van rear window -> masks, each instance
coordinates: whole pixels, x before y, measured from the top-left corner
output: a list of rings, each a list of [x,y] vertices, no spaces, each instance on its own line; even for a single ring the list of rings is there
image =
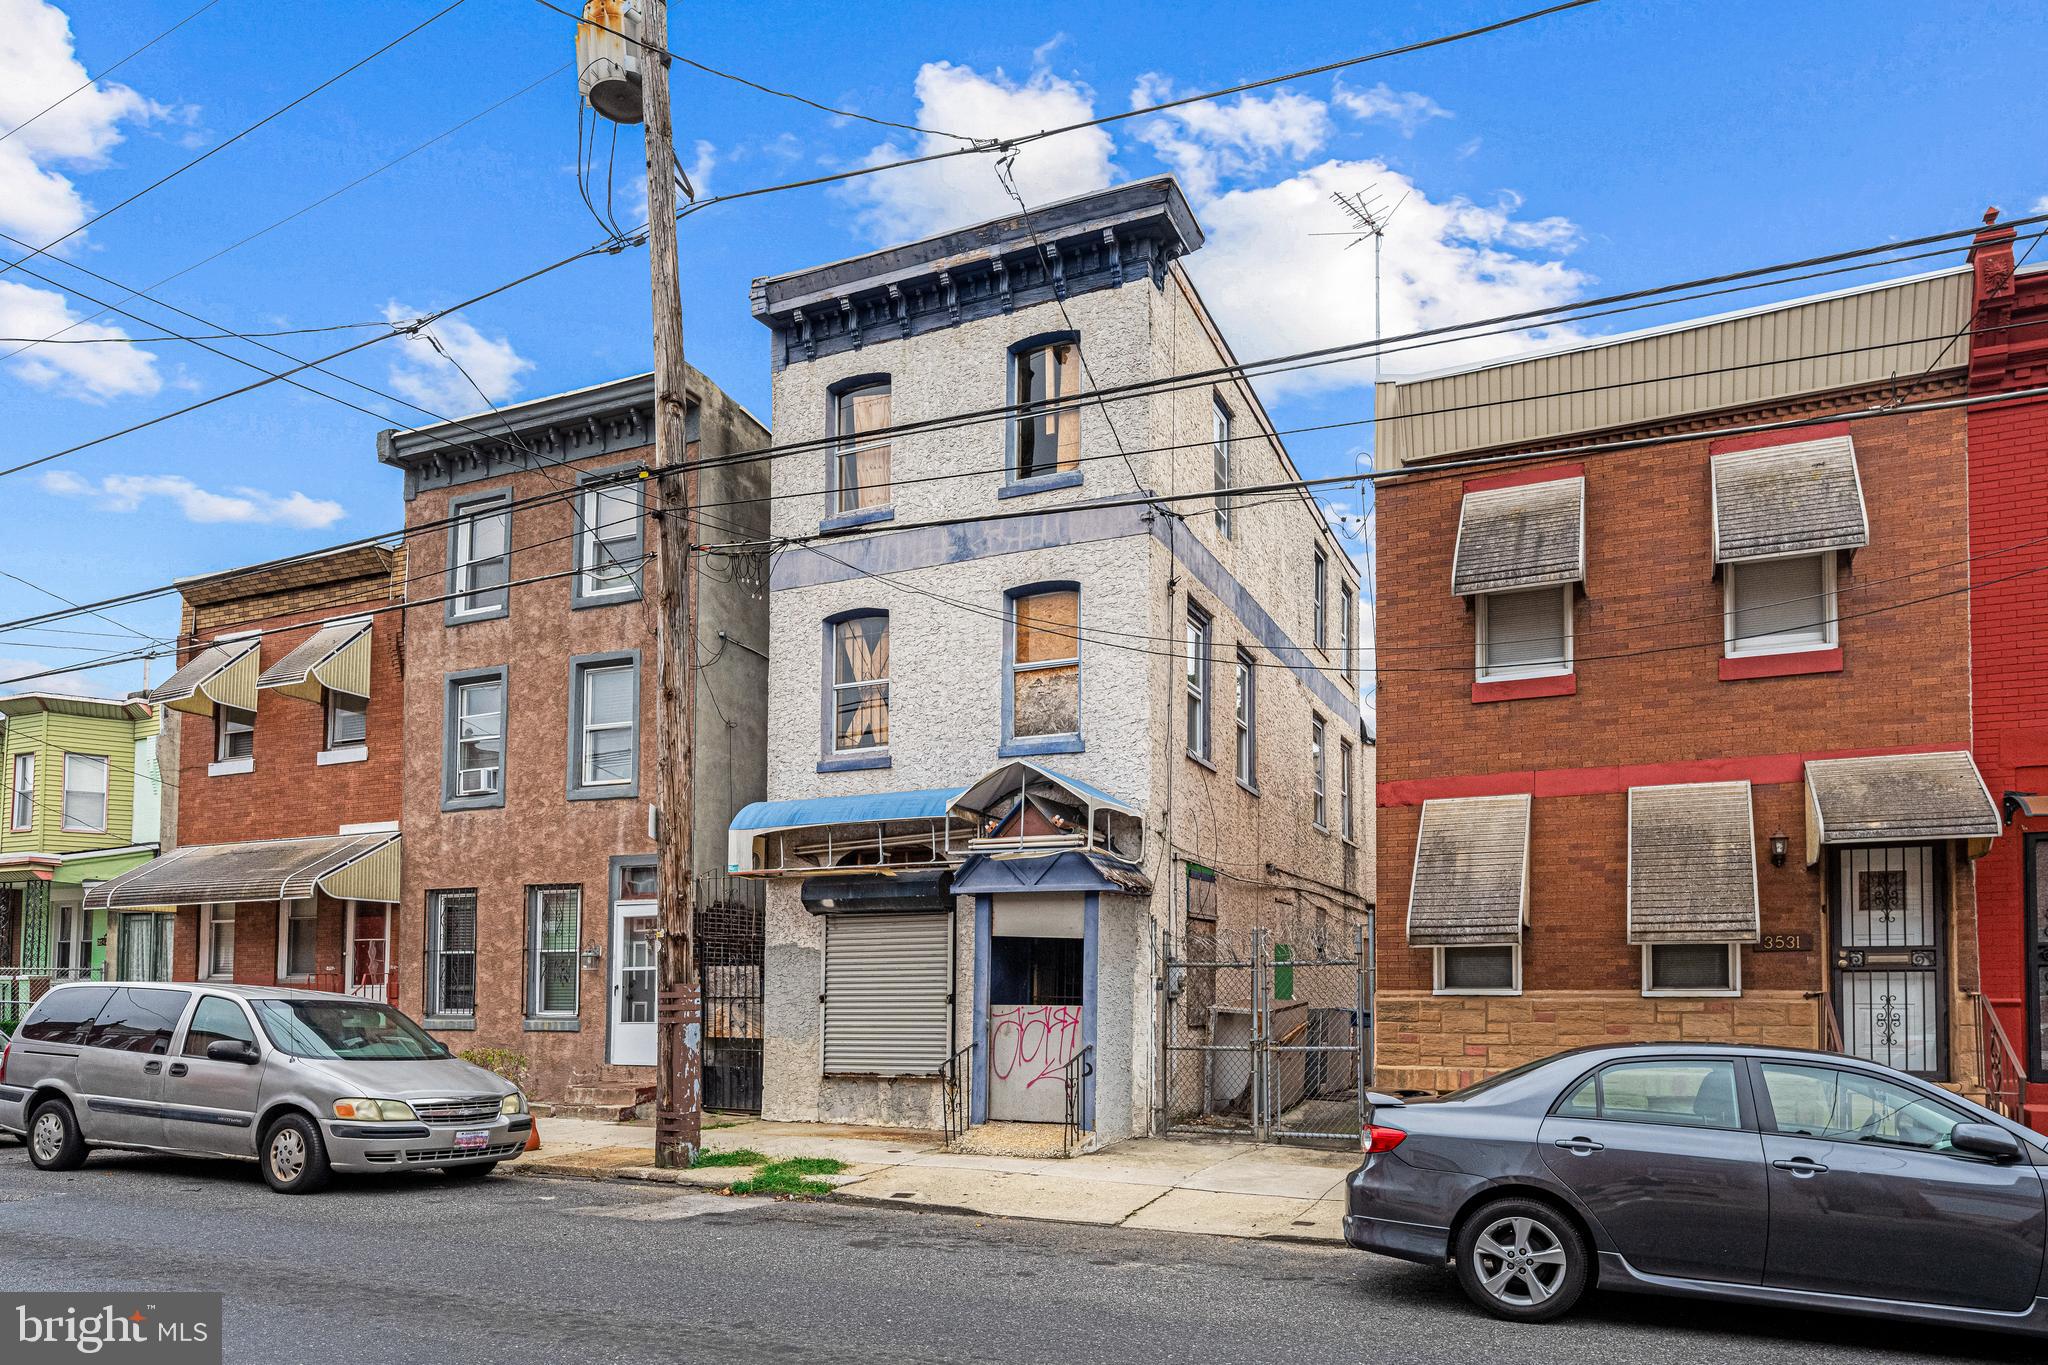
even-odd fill
[[[21,1040],[74,1044],[83,1044],[86,1031],[113,992],[111,988],[99,986],[79,986],[50,991],[35,1008],[21,1027],[18,1035]]]

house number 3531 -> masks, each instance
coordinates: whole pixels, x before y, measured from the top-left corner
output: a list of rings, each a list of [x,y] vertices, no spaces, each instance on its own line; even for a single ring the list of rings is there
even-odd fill
[[[1756,945],[1755,951],[1772,952],[1806,952],[1812,949],[1812,935],[1802,933],[1764,934]]]

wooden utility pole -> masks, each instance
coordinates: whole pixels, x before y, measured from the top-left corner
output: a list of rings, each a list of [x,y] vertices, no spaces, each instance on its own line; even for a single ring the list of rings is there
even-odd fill
[[[695,579],[690,544],[695,474],[687,470],[687,387],[675,209],[675,174],[668,75],[666,0],[643,0],[640,63],[644,95],[655,396],[653,465],[647,502],[656,524],[657,682],[655,737],[658,867],[661,927],[655,1154],[659,1168],[686,1168],[695,1161],[701,1138],[701,1047],[702,995],[692,951],[695,900],[692,800],[696,674]]]

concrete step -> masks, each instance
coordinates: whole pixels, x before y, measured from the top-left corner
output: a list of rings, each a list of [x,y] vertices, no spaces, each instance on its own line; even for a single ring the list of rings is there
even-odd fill
[[[976,1125],[960,1136],[950,1147],[951,1151],[973,1155],[1059,1158],[1070,1154],[1064,1151],[1064,1130],[1062,1124],[993,1121]],[[1079,1155],[1089,1149],[1092,1134],[1083,1134],[1072,1155]]]
[[[656,1088],[628,1083],[571,1083],[559,1101],[549,1102],[553,1115],[565,1118],[590,1119],[609,1122],[625,1122],[651,1115]]]

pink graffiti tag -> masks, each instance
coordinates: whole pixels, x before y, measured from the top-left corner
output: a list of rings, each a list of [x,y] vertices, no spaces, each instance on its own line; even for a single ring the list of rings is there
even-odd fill
[[[1013,1075],[1024,1078],[1025,1089],[1045,1080],[1059,1081],[1063,1071],[1081,1046],[1081,1009],[1074,1006],[997,1006],[990,1009],[990,1070],[994,1079],[1008,1081]]]

